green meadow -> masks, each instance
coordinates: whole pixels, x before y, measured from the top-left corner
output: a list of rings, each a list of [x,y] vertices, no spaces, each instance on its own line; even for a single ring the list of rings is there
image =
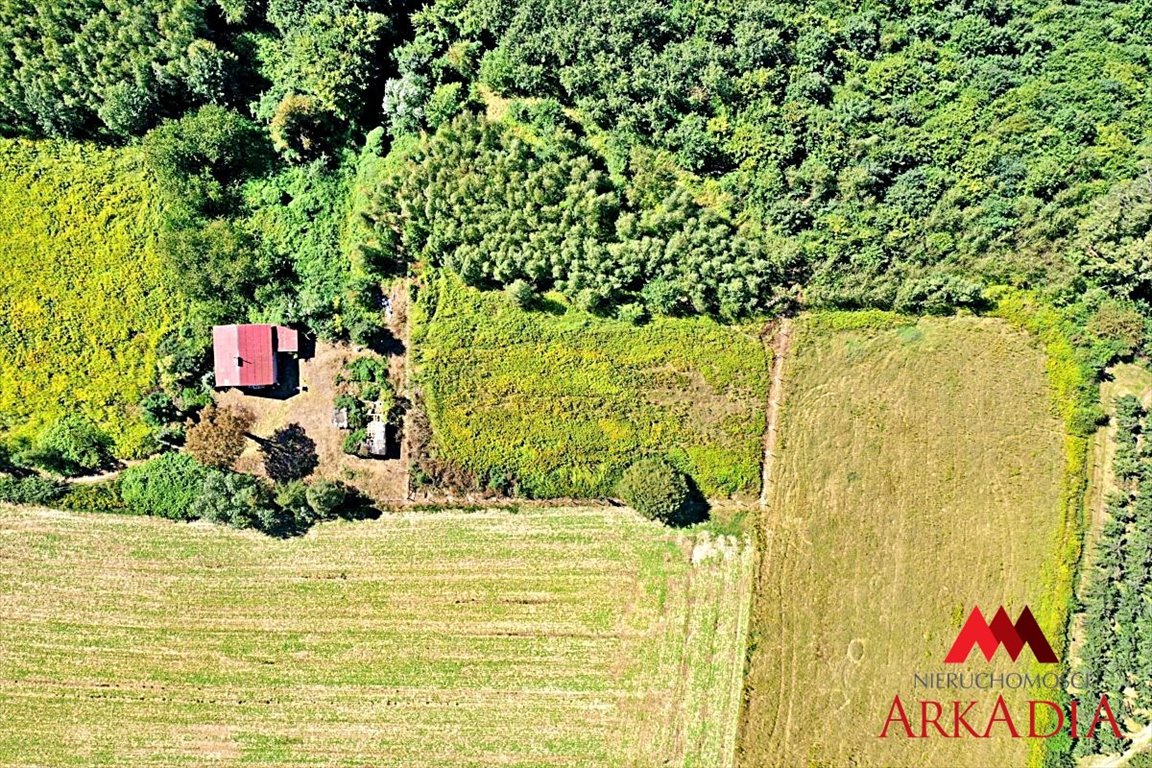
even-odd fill
[[[725,326],[708,319],[660,318],[641,326],[580,312],[553,295],[541,299],[542,310],[524,311],[502,293],[475,291],[447,273],[432,273],[420,291],[412,318],[416,379],[424,394],[437,457],[463,467],[482,477],[513,477],[522,493],[537,497],[591,497],[611,495],[619,473],[638,457],[651,454],[665,455],[691,475],[704,495],[749,497],[758,493],[767,390],[768,354],[759,336],[760,326]]]
[[[118,454],[132,456],[145,448],[148,431],[134,410],[135,402],[157,380],[157,342],[185,308],[156,250],[157,207],[146,168],[136,150],[100,150],[79,144],[0,140],[0,432],[12,437],[30,436],[56,418],[77,409],[114,437]]]

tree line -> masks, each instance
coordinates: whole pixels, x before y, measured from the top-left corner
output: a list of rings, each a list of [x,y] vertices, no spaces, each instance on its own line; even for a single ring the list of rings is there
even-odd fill
[[[1147,437],[1148,416],[1137,398],[1128,394],[1115,400],[1115,447],[1113,473],[1119,489],[1106,500],[1107,516],[1094,549],[1092,563],[1080,601],[1083,640],[1080,649],[1080,673],[1092,688],[1078,696],[1083,701],[1097,701],[1105,694],[1118,710],[1116,714],[1141,719],[1140,713],[1152,712],[1152,688],[1147,684],[1152,675],[1152,609],[1146,597],[1152,571],[1152,446]],[[1110,732],[1099,732],[1096,739],[1080,739],[1071,751],[1076,758],[1096,753],[1119,753],[1127,750],[1129,742],[1117,740]]]

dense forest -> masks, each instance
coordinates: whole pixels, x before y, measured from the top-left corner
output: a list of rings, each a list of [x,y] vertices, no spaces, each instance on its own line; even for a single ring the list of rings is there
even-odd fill
[[[1033,287],[1055,304],[1075,304],[1127,352],[1142,344],[1152,291],[1148,238],[1152,215],[1149,72],[1152,4],[1096,1],[1052,5],[1028,0],[877,4],[759,0],[740,2],[434,0],[426,4],[368,0],[238,0],[125,3],[121,0],[15,0],[0,6],[0,133],[144,144],[167,199],[163,246],[205,319],[255,317],[306,322],[326,336],[371,336],[372,284],[419,263],[444,264],[482,288],[522,281],[537,290],[559,289],[593,311],[640,320],[652,314],[705,313],[726,319],[771,314],[796,306],[889,307],[918,313],[981,307],[991,283]]]
[[[0,134],[18,138],[76,140],[137,151],[154,179],[161,210],[157,249],[191,306],[184,326],[162,341],[162,379],[176,404],[202,371],[212,322],[254,320],[302,324],[322,338],[371,342],[380,332],[381,281],[427,266],[447,267],[478,288],[508,287],[523,298],[555,289],[588,311],[640,323],[656,315],[709,315],[725,321],[769,316],[803,307],[880,307],[921,314],[985,309],[1003,284],[1031,290],[1063,314],[1090,370],[1146,350],[1152,313],[1152,98],[1147,83],[1152,47],[1152,3],[1089,2],[1046,5],[1031,0],[874,4],[755,0],[751,2],[433,0],[424,4],[375,0],[183,0],[175,5],[117,0],[15,0],[0,5]]]

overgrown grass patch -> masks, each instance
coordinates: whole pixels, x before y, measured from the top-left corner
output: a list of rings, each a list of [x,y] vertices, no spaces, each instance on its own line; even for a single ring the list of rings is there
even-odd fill
[[[618,477],[631,461],[646,455],[665,455],[690,475],[708,496],[750,496],[758,491],[768,374],[768,356],[756,326],[726,326],[707,319],[657,319],[643,326],[595,317],[547,296],[536,310],[522,310],[501,293],[473,290],[447,274],[433,273],[420,293],[412,318],[418,381],[424,392],[437,457],[460,465],[481,478],[514,478],[522,494],[538,497],[589,497],[610,495]]]
[[[0,435],[31,436],[52,420],[77,408],[113,437],[119,455],[135,455],[146,447],[148,431],[133,406],[153,383],[157,374],[157,342],[182,313],[184,305],[156,251],[157,203],[151,193],[148,174],[135,150],[103,150],[59,143],[0,140]]]

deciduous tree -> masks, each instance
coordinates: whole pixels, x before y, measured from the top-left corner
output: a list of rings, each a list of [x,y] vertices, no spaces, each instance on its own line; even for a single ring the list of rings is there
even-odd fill
[[[203,465],[211,467],[230,468],[243,451],[247,434],[255,420],[254,414],[245,408],[228,406],[209,406],[200,413],[198,421],[187,429],[186,451]]]

